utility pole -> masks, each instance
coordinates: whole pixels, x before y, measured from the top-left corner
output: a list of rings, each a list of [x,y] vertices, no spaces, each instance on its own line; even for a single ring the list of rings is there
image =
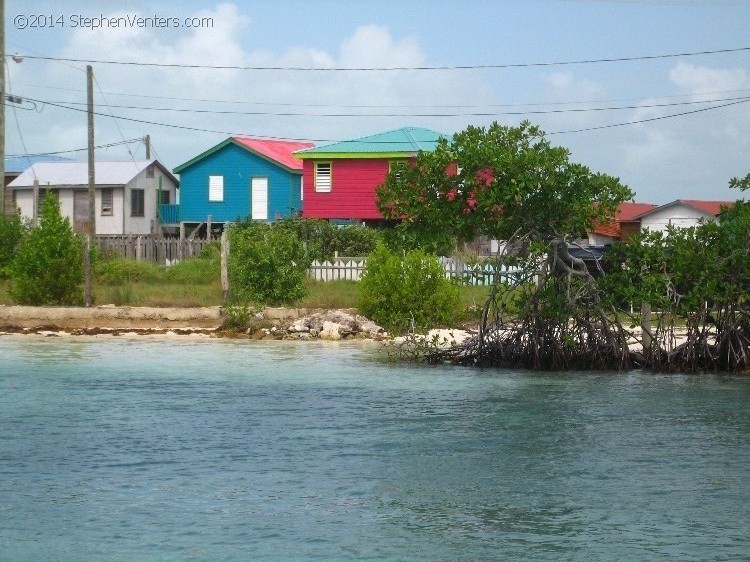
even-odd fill
[[[95,222],[95,171],[94,126],[93,87],[93,70],[91,65],[87,65],[87,103],[88,125],[88,181],[89,223],[86,248],[84,259],[85,275],[85,305],[89,308],[92,304],[92,288],[90,254],[96,229]]]
[[[151,141],[150,136],[148,133],[145,137],[146,161],[151,159]]]
[[[5,0],[0,0],[0,179],[0,216],[4,216],[5,212],[5,108],[6,98],[5,59]]]

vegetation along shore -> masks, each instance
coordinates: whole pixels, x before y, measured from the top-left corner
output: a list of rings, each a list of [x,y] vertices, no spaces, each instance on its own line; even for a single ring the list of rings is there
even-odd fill
[[[326,221],[294,218],[275,221],[239,220],[222,231],[222,242],[208,244],[200,256],[164,266],[128,259],[86,248],[52,196],[44,199],[37,226],[26,225],[16,216],[0,219],[0,299],[7,328],[22,330],[73,323],[72,330],[116,329],[210,330],[214,334],[273,339],[328,339],[404,337],[389,348],[395,356],[409,360],[552,370],[585,369],[624,371],[634,368],[674,372],[749,372],[750,360],[750,206],[742,199],[723,207],[716,220],[660,231],[644,230],[595,254],[579,241],[598,225],[614,221],[621,204],[634,196],[618,179],[570,161],[568,149],[553,146],[539,128],[524,122],[518,126],[473,127],[437,142],[434,150],[419,152],[407,165],[394,167],[377,190],[377,206],[384,219],[379,229],[350,224],[341,228]],[[313,282],[307,276],[312,260],[329,260],[338,255],[361,256],[367,260],[360,281]],[[49,309],[49,322],[13,305],[76,306],[83,304],[83,258],[92,263],[95,304],[116,305],[86,309]],[[486,279],[448,275],[438,257],[453,254],[467,263],[481,260]],[[484,259],[468,251],[479,238],[502,241],[491,258]],[[272,307],[306,311],[283,318],[270,318]],[[730,180],[730,186],[742,191],[750,189],[750,176]],[[137,313],[133,305],[157,306],[162,311]],[[204,316],[174,312],[174,307],[206,311]]]

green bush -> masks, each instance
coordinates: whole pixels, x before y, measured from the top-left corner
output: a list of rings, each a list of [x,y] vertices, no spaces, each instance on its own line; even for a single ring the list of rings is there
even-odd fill
[[[293,232],[303,244],[311,260],[321,261],[334,259],[336,253],[341,256],[354,257],[365,256],[374,250],[377,242],[380,238],[380,231],[368,227],[353,225],[338,227],[324,220],[312,219],[288,218],[274,224],[279,227]]]
[[[19,244],[24,234],[24,225],[17,213],[11,216],[0,216],[0,278],[6,278],[9,273],[8,269],[16,253]]]
[[[459,309],[459,289],[445,278],[444,272],[436,257],[419,250],[408,251],[404,256],[391,251],[383,244],[378,244],[374,252],[368,256],[366,268],[360,283],[358,309],[363,314],[392,332],[403,332],[413,327],[420,330],[442,325],[449,325],[457,320]]]
[[[84,279],[82,238],[72,231],[69,220],[61,215],[56,198],[48,196],[44,198],[39,218],[39,226],[31,229],[21,240],[15,257],[10,267],[11,286],[10,295],[17,303],[32,305],[77,305],[83,303],[83,285]]]
[[[98,281],[111,285],[121,285],[133,283],[148,282],[157,282],[162,278],[159,266],[152,262],[146,261],[138,261],[130,259],[119,258],[99,262],[95,266],[95,273]]]
[[[293,231],[277,224],[272,224],[247,222],[230,230],[230,249],[228,263],[231,291],[234,300],[241,303],[269,304],[274,305],[291,304],[303,298],[306,292],[304,281],[310,260],[300,239]]]
[[[374,251],[380,238],[380,234],[378,230],[362,226],[350,225],[336,229],[334,233],[332,242],[333,250],[341,256],[354,257],[366,256]]]

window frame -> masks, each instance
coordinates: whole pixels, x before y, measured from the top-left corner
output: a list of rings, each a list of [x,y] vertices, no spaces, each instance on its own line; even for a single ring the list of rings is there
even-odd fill
[[[220,203],[224,202],[224,175],[208,175],[208,203]],[[220,190],[218,198],[214,194],[212,197],[212,193],[216,194],[216,191],[212,191],[212,181],[220,181],[220,186],[214,186],[213,189],[216,190]]]
[[[101,203],[100,216],[114,216],[113,210],[114,204],[114,194],[113,196],[114,188],[101,188]],[[108,209],[105,205],[105,196],[108,196],[109,200],[109,204]]]
[[[130,190],[130,217],[137,218],[145,218],[145,189],[136,189],[134,188]],[[139,197],[140,201],[136,201],[136,197],[139,193]],[[140,213],[135,212],[138,210],[137,207],[140,207]]]
[[[332,191],[333,177],[333,170],[332,161],[316,161],[314,167],[314,172],[313,176],[315,192],[319,193],[329,193]],[[321,188],[319,185],[319,170],[320,166],[328,166],[328,184],[327,189]]]

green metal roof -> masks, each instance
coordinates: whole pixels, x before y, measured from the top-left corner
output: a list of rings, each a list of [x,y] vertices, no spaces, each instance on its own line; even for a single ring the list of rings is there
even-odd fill
[[[445,138],[450,140],[450,136],[425,128],[409,127],[399,129],[368,136],[338,142],[295,152],[295,156],[301,159],[334,157],[341,158],[393,157],[413,155],[421,151],[431,151],[435,149],[439,138]]]

